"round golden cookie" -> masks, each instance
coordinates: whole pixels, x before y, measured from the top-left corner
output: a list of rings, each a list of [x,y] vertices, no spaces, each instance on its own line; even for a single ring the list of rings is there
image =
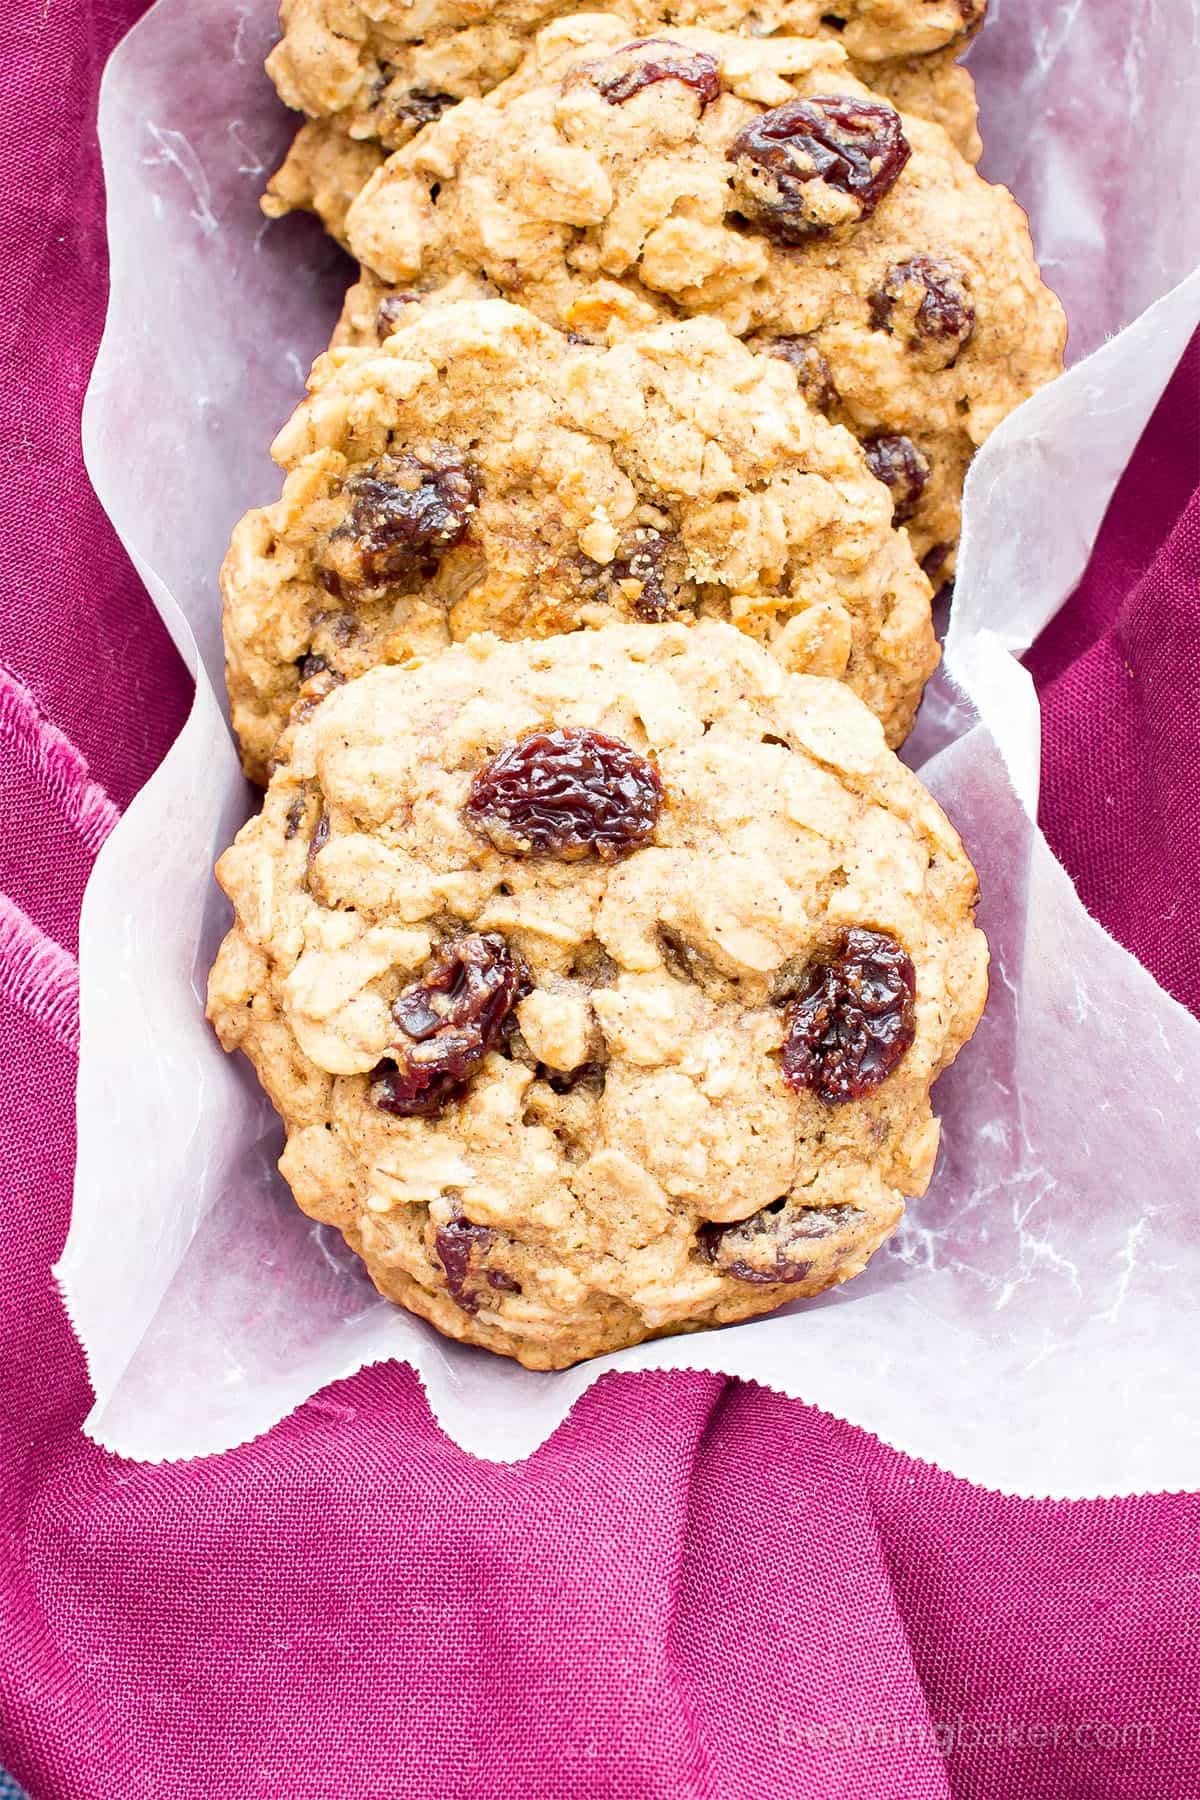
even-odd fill
[[[346,229],[353,254],[387,283],[427,288],[456,275],[482,276],[542,316],[586,334],[601,332],[618,311],[631,321],[662,314],[716,317],[761,351],[794,356],[815,403],[861,436],[920,557],[941,577],[952,569],[963,479],[972,454],[1000,420],[1060,369],[1065,331],[1062,308],[1040,279],[1024,214],[1007,192],[982,181],[935,124],[896,111],[840,70],[828,46],[811,40],[742,38],[695,31],[629,46],[617,21],[593,15],[549,26],[516,76],[482,101],[465,101],[387,160],[350,208]]]
[[[788,666],[845,679],[883,719],[891,742],[905,736],[938,655],[930,620],[931,591],[855,438],[808,407],[787,362],[753,355],[714,319],[666,323],[606,345],[576,342],[507,301],[465,301],[414,309],[397,302],[396,328],[382,345],[329,351],[313,368],[310,396],[278,437],[272,452],[288,472],[279,501],[249,514],[236,527],[222,573],[229,698],[248,773],[261,780],[302,682],[329,683],[439,648],[481,629],[506,637],[542,636],[623,617],[649,621],[715,615],[766,641]]]
[[[957,835],[917,779],[886,747],[878,722],[842,683],[793,675],[733,628],[708,620],[696,626],[624,626],[517,644],[480,635],[422,664],[376,670],[332,692],[289,731],[263,807],[217,866],[237,916],[210,976],[209,1012],[226,1050],[245,1050],[288,1131],[281,1167],[303,1211],[341,1230],[381,1291],[451,1335],[550,1369],[654,1336],[738,1320],[853,1277],[929,1182],[939,1140],[929,1086],[971,1034],[986,996],[986,944],[972,922],[977,882]]]

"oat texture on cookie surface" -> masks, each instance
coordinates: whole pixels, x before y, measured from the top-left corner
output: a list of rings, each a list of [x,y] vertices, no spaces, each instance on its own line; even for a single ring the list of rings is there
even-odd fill
[[[351,177],[364,152],[380,156],[401,146],[458,100],[485,95],[514,71],[538,31],[559,16],[576,10],[559,0],[502,0],[472,17],[454,0],[432,0],[418,9],[397,0],[282,0],[282,36],[266,63],[282,99],[313,121],[289,156],[291,194],[278,196],[285,204],[322,206],[321,189],[338,159]],[[855,69],[890,98],[947,126],[967,155],[978,154],[971,77],[954,61],[982,20],[983,0],[850,0],[835,14],[817,0],[768,0],[751,8],[741,0],[678,0],[674,5],[635,0],[613,0],[600,10],[619,20],[627,36],[651,36],[682,25],[761,36],[822,37],[847,52]],[[306,170],[312,170],[310,197],[295,191]]]
[[[930,619],[931,588],[858,441],[812,409],[791,359],[755,355],[717,319],[661,320],[641,330],[585,342],[502,300],[457,299],[441,305],[385,301],[384,341],[334,349],[316,364],[309,398],[279,435],[273,453],[287,472],[280,500],[248,514],[235,531],[223,573],[228,681],[233,720],[250,774],[262,781],[290,709],[377,665],[428,654],[482,629],[514,639],[621,621],[720,618],[766,643],[788,668],[842,678],[878,713],[893,744],[905,737],[937,655]]]
[[[454,107],[381,166],[348,211],[346,231],[354,255],[387,288],[429,290],[453,279],[483,279],[551,322],[588,336],[655,316],[717,319],[761,353],[804,356],[817,371],[824,409],[858,435],[931,577],[940,582],[953,573],[963,479],[971,457],[1001,420],[1060,370],[1065,331],[1061,307],[1041,281],[1024,214],[1008,192],[981,179],[938,125],[897,108],[857,79],[837,45],[806,39],[754,39],[674,27],[670,38],[630,43],[618,20],[595,16],[564,20],[546,29],[517,73],[489,96]]]
[[[208,1009],[225,1048],[247,1054],[287,1128],[282,1168],[302,1209],[343,1232],[382,1292],[454,1336],[550,1369],[655,1335],[735,1321],[842,1282],[859,1272],[930,1178],[938,1140],[929,1087],[973,1030],[986,992],[986,947],[973,922],[976,877],[954,831],[917,779],[887,748],[879,722],[842,682],[790,673],[763,648],[725,623],[618,624],[540,641],[504,642],[484,633],[409,667],[380,668],[326,692],[289,726],[263,807],[218,866],[236,918],[212,972]]]

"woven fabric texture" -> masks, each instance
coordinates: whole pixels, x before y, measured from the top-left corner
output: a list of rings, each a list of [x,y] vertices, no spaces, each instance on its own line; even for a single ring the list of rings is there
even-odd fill
[[[89,489],[78,450],[79,408],[102,323],[107,281],[93,110],[100,68],[143,0],[17,0],[0,18],[0,189],[9,291],[0,326],[0,433],[7,471],[0,492],[0,1041],[6,1089],[0,1122],[0,1760],[37,1800],[452,1800],[460,1795],[519,1800],[763,1800],[1170,1800],[1200,1793],[1200,1497],[1182,1496],[1064,1505],[1003,1500],[905,1458],[811,1408],[711,1376],[606,1377],[531,1462],[511,1469],[475,1463],[441,1436],[406,1368],[373,1368],[313,1399],[259,1443],[196,1465],[158,1469],[124,1464],[84,1440],[85,1372],[48,1274],[67,1229],[73,1146],[78,904],[96,849],[182,724],[190,694],[184,673]],[[1200,794],[1194,776],[1200,707],[1200,343],[1186,357],[1118,494],[1085,583],[1031,658],[1045,700],[1044,825],[1089,906],[1185,1004],[1200,1012]]]

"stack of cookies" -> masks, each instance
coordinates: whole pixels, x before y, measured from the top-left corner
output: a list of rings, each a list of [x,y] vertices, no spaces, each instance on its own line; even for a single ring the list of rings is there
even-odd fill
[[[208,1007],[224,1046],[247,1053],[287,1129],[283,1170],[303,1211],[341,1230],[382,1292],[449,1334],[549,1369],[658,1335],[734,1321],[819,1292],[858,1273],[931,1178],[939,1137],[929,1087],[974,1030],[986,995],[986,944],[974,924],[976,877],[951,824],[897,756],[937,659],[931,601],[952,577],[965,469],[991,429],[1061,366],[1064,318],[1040,279],[1022,210],[980,176],[971,79],[954,59],[980,20],[983,0],[784,0],[767,8],[704,0],[662,11],[636,0],[584,15],[547,0],[452,6],[448,0],[283,0],[284,35],[268,64],[283,97],[309,114],[263,205],[315,210],[361,265],[333,339],[272,451],[286,472],[281,498],[240,521],[223,572],[230,705],[247,772],[267,796],[217,869],[237,915],[212,974]]]

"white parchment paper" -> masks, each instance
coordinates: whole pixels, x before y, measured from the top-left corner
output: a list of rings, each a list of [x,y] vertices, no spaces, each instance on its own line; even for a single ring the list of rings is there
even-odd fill
[[[1200,213],[1192,185],[1199,160],[1200,0],[999,0],[971,57],[982,95],[987,174],[1010,183],[1031,211],[1043,265],[1071,315],[1073,369],[1002,426],[973,467],[946,666],[927,702],[912,750],[978,862],[994,959],[992,999],[978,1035],[936,1090],[945,1143],[936,1180],[889,1248],[849,1287],[761,1322],[640,1347],[552,1376],[452,1343],[380,1300],[338,1238],[300,1215],[274,1170],[281,1131],[245,1064],[223,1056],[201,1018],[205,974],[228,917],[210,867],[251,806],[222,717],[217,568],[234,519],[279,491],[267,451],[334,319],[347,269],[310,220],[264,225],[255,198],[293,128],[260,72],[274,29],[272,0],[161,0],[111,59],[100,104],[113,272],[110,314],[85,413],[85,449],[95,486],[198,681],[194,709],[177,744],[106,843],[83,908],[78,1166],[71,1232],[57,1273],[97,1394],[87,1431],[132,1458],[165,1459],[211,1453],[259,1434],[326,1382],[389,1355],[416,1365],[438,1419],[471,1452],[509,1460],[529,1454],[603,1370],[689,1367],[728,1371],[815,1403],[957,1473],[1011,1492],[1072,1496],[1200,1486],[1200,1416],[1192,1370],[1200,1271],[1200,1028],[1087,915],[1036,828],[1039,718],[1031,683],[1016,660],[1081,575],[1114,485],[1200,314]]]

